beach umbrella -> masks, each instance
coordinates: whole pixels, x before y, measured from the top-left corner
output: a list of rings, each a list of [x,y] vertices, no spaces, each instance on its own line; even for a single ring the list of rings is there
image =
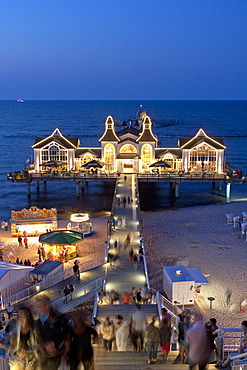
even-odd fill
[[[166,162],[162,160],[160,160],[148,166],[151,167],[160,167],[167,168],[171,168],[171,166]]]
[[[95,160],[91,160],[93,161],[90,161],[83,165],[82,168],[93,168],[91,167],[96,168],[101,168],[104,166],[102,165],[98,162]]]
[[[48,167],[58,167],[66,165],[67,163],[62,161],[52,160],[47,162],[46,162],[41,165],[41,166]]]
[[[68,230],[65,230],[61,231],[55,231],[40,235],[39,240],[40,243],[43,243],[51,245],[71,245],[79,242],[83,240],[83,237],[81,233],[73,231]]]

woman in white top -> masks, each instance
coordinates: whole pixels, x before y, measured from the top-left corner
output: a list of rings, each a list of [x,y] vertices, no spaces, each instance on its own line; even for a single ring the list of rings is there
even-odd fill
[[[121,315],[118,315],[117,317],[117,321],[115,322],[116,340],[117,350],[120,351],[126,351],[128,337],[129,335],[129,326],[127,321],[125,321]]]

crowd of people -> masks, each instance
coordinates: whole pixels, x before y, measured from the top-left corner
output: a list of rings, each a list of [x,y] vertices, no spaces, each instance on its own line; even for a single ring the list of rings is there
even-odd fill
[[[126,291],[122,295],[117,291],[113,289],[109,292],[104,291],[103,289],[99,292],[98,297],[99,304],[147,304],[151,303],[152,299],[152,293],[151,289],[149,289],[147,284],[145,283],[143,287],[141,288],[131,287],[133,288],[129,291],[130,292]]]
[[[1,345],[5,347],[8,351],[10,368],[21,370],[56,370],[60,368],[67,369],[76,370],[81,362],[86,370],[93,369],[93,357],[92,338],[98,338],[97,331],[92,327],[86,325],[79,313],[74,313],[71,319],[59,314],[51,307],[49,298],[46,295],[36,296],[35,309],[38,317],[35,321],[30,307],[20,306],[17,313],[12,315],[5,329],[5,335],[0,339]]]

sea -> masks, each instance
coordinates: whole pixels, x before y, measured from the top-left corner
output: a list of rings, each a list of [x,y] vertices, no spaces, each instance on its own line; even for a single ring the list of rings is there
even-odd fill
[[[155,122],[153,132],[159,136],[159,145],[165,147],[176,147],[177,142],[180,137],[193,137],[201,127],[210,136],[223,138],[226,148],[226,160],[230,162],[232,168],[242,170],[244,175],[247,171],[247,160],[246,156],[247,140],[247,101],[172,101],[144,101],[140,100],[122,101],[71,101],[44,101],[25,100],[22,104],[15,101],[0,101],[0,219],[8,220],[11,215],[11,210],[19,210],[33,205],[43,208],[57,207],[59,218],[68,218],[72,212],[88,212],[92,218],[109,214],[115,185],[103,182],[97,183],[90,183],[86,186],[79,200],[75,195],[75,186],[73,182],[41,184],[39,192],[36,191],[35,184],[31,186],[32,196],[28,200],[26,185],[7,182],[7,172],[22,170],[33,155],[31,147],[37,137],[44,137],[50,135],[58,127],[64,136],[79,137],[83,146],[100,146],[99,139],[104,131],[104,123],[107,116],[111,114],[116,122],[134,118],[141,103],[147,113]],[[153,212],[159,210],[225,203],[225,187],[220,191],[212,188],[210,183],[202,184],[181,184],[180,189],[180,196],[177,200],[170,195],[169,184],[163,183],[140,183],[141,212]],[[233,185],[231,191],[231,201],[247,200],[247,185]],[[168,124],[177,120],[176,126]],[[161,127],[157,123],[169,123]]]

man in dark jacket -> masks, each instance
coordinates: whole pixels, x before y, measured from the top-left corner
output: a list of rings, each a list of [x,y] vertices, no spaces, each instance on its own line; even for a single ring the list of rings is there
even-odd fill
[[[50,298],[44,295],[41,295],[36,297],[36,309],[39,316],[37,322],[37,326],[41,336],[43,343],[43,347],[45,355],[42,361],[42,369],[49,370],[57,370],[61,362],[67,362],[67,357],[69,350],[70,345],[68,331],[68,323],[63,315],[58,316],[58,315],[50,306]]]

